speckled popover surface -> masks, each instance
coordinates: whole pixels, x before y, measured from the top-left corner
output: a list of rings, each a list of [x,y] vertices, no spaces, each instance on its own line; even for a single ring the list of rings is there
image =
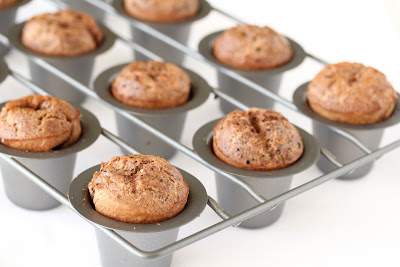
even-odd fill
[[[147,21],[165,23],[170,23],[182,21],[186,20],[196,15],[200,9],[200,5],[198,0],[124,0],[124,8],[127,13],[131,16],[135,18]]]
[[[2,109],[0,113],[0,140],[2,144],[15,149],[34,152],[45,152],[57,147],[64,148],[76,142],[81,135],[80,112],[64,100],[55,97],[36,95],[31,95],[26,97],[8,102]]]
[[[262,27],[251,25],[241,25],[228,29],[216,38],[213,44],[213,54],[216,59],[222,63],[231,67],[240,69],[259,70],[271,69],[287,63],[292,58],[294,53],[287,39],[272,29],[266,26]]]
[[[278,112],[266,109],[252,108],[247,111],[242,111],[236,110],[228,114],[215,125],[213,137],[213,149],[216,156],[223,161],[228,164],[239,168],[251,170],[272,170],[281,169],[291,165],[299,159],[303,152],[304,146],[300,135],[296,128],[282,115]]]
[[[111,90],[113,97],[122,103],[132,106],[145,109],[164,109],[176,107],[184,104],[188,101],[191,85],[190,78],[188,74],[174,64],[168,63],[164,63],[150,60],[146,62],[138,61],[132,63],[123,68],[111,85]]]
[[[398,94],[387,80],[385,75],[372,67],[368,67],[358,63],[342,62],[341,63],[333,64],[327,66],[320,71],[310,83],[307,89],[307,97],[309,105],[314,112],[330,120],[351,124],[372,124],[387,119],[392,113],[398,98]]]
[[[16,4],[20,1],[18,0],[0,0],[0,9],[7,8]]]
[[[21,35],[21,41],[24,46],[32,51],[46,55],[55,56],[78,56],[96,50],[101,44],[103,40],[103,34],[92,16],[82,12],[78,12],[70,9],[66,9],[53,13],[48,13],[37,15],[26,22]]]
[[[180,213],[184,208],[186,204],[189,192],[189,188],[179,171],[164,159],[156,156],[146,155],[125,155],[123,156],[116,156],[101,164],[101,168],[99,172],[95,172],[91,181],[88,186],[89,192],[94,204],[96,211],[109,218],[124,222],[141,224],[144,223],[153,223],[160,222],[173,217]]]

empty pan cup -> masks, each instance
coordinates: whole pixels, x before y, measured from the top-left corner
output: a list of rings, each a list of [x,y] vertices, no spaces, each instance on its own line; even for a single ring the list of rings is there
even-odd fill
[[[214,65],[228,69],[259,85],[276,94],[278,93],[282,77],[285,72],[296,67],[302,63],[306,56],[306,54],[302,47],[297,43],[289,38],[286,37],[290,44],[294,52],[292,59],[284,65],[272,69],[264,70],[243,70],[227,66],[216,59],[213,54],[213,45],[216,38],[221,35],[224,31],[219,31],[208,35],[201,40],[199,44],[198,49],[201,55]],[[263,94],[241,83],[227,75],[219,71],[217,73],[219,89],[223,92],[239,100],[244,104],[248,106],[273,109],[274,101]],[[237,108],[228,102],[221,99],[220,102],[220,108],[226,115]]]
[[[302,113],[313,119],[313,133],[322,146],[329,150],[341,163],[346,164],[365,155],[365,153],[351,142],[330,130],[327,126],[333,126],[350,133],[356,137],[371,150],[375,150],[378,149],[382,138],[384,129],[394,125],[400,122],[400,101],[399,99],[392,114],[388,119],[378,123],[366,125],[356,125],[348,124],[332,121],[315,114],[308,104],[306,92],[309,83],[305,83],[298,88],[294,93],[293,98],[295,104]],[[341,179],[356,179],[367,175],[373,166],[373,161],[360,167],[348,174],[338,177]],[[321,157],[317,164],[320,170],[326,173],[338,168],[325,158]]]
[[[0,57],[0,84],[6,79],[9,73],[9,70],[7,65]]]
[[[66,194],[73,176],[73,172],[77,153],[88,147],[96,141],[101,131],[100,125],[96,117],[86,110],[81,108],[78,108],[81,113],[81,118],[82,134],[79,140],[70,146],[63,149],[46,152],[28,152],[14,149],[0,144],[0,153],[13,157],[49,183],[62,193]],[[8,199],[16,205],[29,210],[46,210],[51,209],[61,204],[58,201],[49,195],[32,182],[27,179],[24,174],[21,173],[12,166],[0,158],[0,164],[5,191]],[[6,103],[0,105],[1,109]]]
[[[131,29],[133,40],[138,44],[150,50],[168,61],[176,63],[182,63],[184,59],[185,54],[179,50],[170,46],[171,45],[165,43],[154,37],[150,34],[142,31],[134,27],[135,24],[140,23],[144,24],[168,36],[181,44],[187,45],[191,29],[193,23],[207,16],[212,9],[208,2],[204,0],[200,0],[200,9],[197,14],[193,17],[183,21],[171,23],[162,23],[145,21],[133,18],[124,9],[124,0],[113,0],[112,5],[117,11],[120,14],[127,18],[131,24]]]
[[[21,35],[25,22],[13,26],[8,33],[9,40],[12,46],[29,57],[29,63],[32,80],[35,84],[42,88],[52,95],[63,99],[74,104],[80,104],[85,100],[86,95],[77,90],[75,87],[69,84],[35,63],[32,57],[36,57],[44,60],[63,72],[85,85],[89,85],[89,83],[92,72],[94,61],[96,56],[106,51],[114,44],[115,36],[109,29],[99,24],[99,26],[104,35],[104,39],[100,47],[92,52],[77,56],[69,57],[48,56],[37,53],[30,50],[23,45],[20,40]]]
[[[139,118],[170,137],[177,141],[180,139],[187,112],[203,104],[207,99],[211,90],[207,82],[202,77],[191,71],[180,66],[190,77],[191,83],[191,88],[188,103],[174,108],[153,110],[154,109],[145,109],[133,107],[122,103],[115,99],[112,95],[110,88],[112,81],[116,78],[118,74],[127,64],[123,64],[111,68],[105,71],[98,76],[94,83],[94,89],[100,98],[113,106],[123,110]],[[166,143],[121,115],[116,112],[116,119],[118,131],[118,135],[129,144],[142,153],[159,156],[168,159],[174,155],[176,150]]]
[[[215,120],[201,127],[195,134],[193,138],[193,146],[196,153],[209,164],[246,182],[265,198],[270,199],[279,195],[289,190],[291,185],[293,175],[297,174],[308,168],[316,162],[320,153],[320,146],[313,136],[301,129],[296,127],[302,138],[304,146],[304,150],[302,156],[293,164],[283,169],[268,171],[254,171],[242,169],[232,166],[220,160],[213,152],[213,134],[214,126],[220,120]],[[260,204],[250,196],[248,192],[238,185],[219,174],[216,173],[217,199],[222,208],[231,215],[235,215],[251,208]],[[270,225],[279,219],[283,211],[284,202],[272,209],[264,212],[242,222],[239,227],[248,228],[261,228]]]
[[[15,22],[15,18],[19,7],[29,2],[31,0],[22,0],[11,6],[4,8],[0,8],[0,33],[4,35],[6,35],[9,29]],[[8,50],[8,48],[4,46],[0,42],[0,56],[4,56]]]
[[[188,184],[190,190],[187,203],[184,209],[179,214],[172,218],[159,223],[149,224],[135,224],[120,222],[106,217],[97,212],[94,208],[88,189],[88,185],[92,178],[95,171],[100,170],[100,164],[85,171],[75,178],[71,184],[69,192],[69,199],[74,208],[86,219],[96,224],[114,231],[138,248],[145,251],[154,251],[176,241],[180,227],[188,223],[196,218],[201,214],[205,207],[208,199],[207,193],[202,183],[193,176],[181,169],[177,168]],[[166,267],[171,265],[173,255],[171,254],[158,259],[148,260],[140,258],[131,254],[113,240],[100,231],[96,229],[96,234],[101,263],[103,267],[125,267],[132,266],[139,267],[162,266]]]

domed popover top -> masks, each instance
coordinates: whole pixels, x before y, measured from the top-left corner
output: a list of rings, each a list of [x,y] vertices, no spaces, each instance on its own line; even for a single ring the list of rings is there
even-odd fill
[[[222,63],[231,67],[242,69],[256,70],[265,69],[270,69],[284,64],[291,60],[294,53],[287,39],[269,27],[261,27],[253,25],[240,25],[227,30],[215,39],[213,46],[213,56]]]
[[[33,17],[25,23],[22,33],[21,40],[23,45],[32,51],[46,55],[57,56],[75,56],[87,53],[95,50],[101,45],[103,38],[103,34],[92,16],[82,12],[78,12],[70,9],[66,9],[53,13],[49,13],[43,14]]]
[[[15,149],[34,152],[41,152],[48,151],[59,146],[63,148],[75,143],[79,138],[81,134],[81,125],[79,120],[80,112],[64,100],[55,97],[36,95],[31,95],[17,100],[10,101],[3,107],[0,113],[0,139],[1,143]]]
[[[328,65],[320,71],[310,83],[307,90],[307,96],[308,102],[313,111],[321,116],[331,120],[351,124],[372,124],[387,119],[392,113],[398,98],[398,95],[393,88],[391,84],[387,81],[386,76],[374,68],[365,66],[357,63],[342,62],[340,63]]]
[[[213,139],[213,149],[216,156],[226,163],[239,168],[251,170],[274,170],[284,168],[292,164],[298,160],[303,152],[303,143],[300,135],[296,128],[283,116],[278,112],[266,109],[252,108],[247,111],[242,111],[236,110],[228,114],[215,125]]]
[[[115,80],[111,83],[111,91],[113,95],[118,101],[131,106],[147,109],[165,109],[183,105],[188,101],[191,85],[190,78],[187,73],[175,65],[170,63],[164,63],[150,60],[146,62],[140,61],[134,62],[123,68]]]
[[[20,1],[18,0],[0,0],[0,9],[6,8],[14,5],[18,3]]]
[[[173,217],[182,211],[186,204],[189,192],[189,188],[179,171],[164,159],[156,156],[146,155],[126,155],[114,157],[102,164],[99,172],[95,172],[88,188],[95,207],[96,211],[109,218],[124,222],[133,223],[156,223]]]
[[[200,5],[198,0],[124,0],[124,7],[126,12],[131,16],[142,20],[154,22],[169,23],[182,21],[190,18],[196,15],[200,9]]]

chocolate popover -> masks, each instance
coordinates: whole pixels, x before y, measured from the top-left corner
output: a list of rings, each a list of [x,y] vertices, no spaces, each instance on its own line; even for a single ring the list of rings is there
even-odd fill
[[[301,136],[295,127],[282,115],[278,112],[267,109],[252,108],[247,111],[242,111],[236,110],[228,114],[215,125],[213,136],[213,149],[216,156],[224,162],[235,167],[250,170],[273,170],[285,168],[296,162],[302,154],[304,148]]]
[[[92,16],[82,12],[78,12],[71,9],[67,9],[52,13],[47,13],[38,15],[33,17],[26,22],[22,31],[21,40],[22,44],[27,48],[35,52],[46,55],[55,56],[76,56],[91,52],[95,50],[102,44],[103,38],[103,34]]]
[[[160,222],[172,218],[181,212],[186,205],[189,193],[189,187],[179,171],[164,159],[156,156],[148,155],[125,155],[123,156],[116,156],[101,164],[101,168],[99,172],[95,172],[91,181],[88,186],[89,192],[97,212],[112,219],[124,222],[143,224]]]
[[[186,20],[196,15],[200,9],[200,5],[198,0],[135,0],[124,0],[124,8],[127,13],[132,17],[146,21],[165,23],[170,23],[182,21]]]
[[[18,0],[0,0],[0,9],[7,8],[16,4],[20,1]]]
[[[328,65],[320,71],[310,83],[307,89],[307,97],[309,105],[314,112],[321,116],[330,120],[351,124],[372,124],[386,119],[392,114],[398,98],[398,94],[393,88],[386,78],[384,74],[373,68],[358,63],[342,62],[340,63]]]
[[[77,141],[81,135],[80,112],[64,100],[55,97],[36,95],[31,95],[17,100],[10,101],[3,107],[0,113],[0,141],[3,145],[20,150],[34,152],[43,152],[51,150],[55,148],[64,148],[71,145]]]
[[[150,60],[146,62],[138,61],[132,63],[123,68],[111,85],[111,91],[114,98],[124,104],[145,109],[164,109],[176,107],[184,104],[188,101],[191,85],[190,78],[187,73],[172,63],[165,63]]]
[[[275,68],[290,61],[294,54],[292,47],[287,39],[272,29],[266,26],[262,27],[251,25],[241,25],[228,29],[216,38],[213,44],[213,54],[216,59],[222,63],[233,68],[253,70],[262,70]]]

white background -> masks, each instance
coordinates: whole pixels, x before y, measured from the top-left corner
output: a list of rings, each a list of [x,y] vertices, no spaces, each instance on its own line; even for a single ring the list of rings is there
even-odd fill
[[[356,181],[334,180],[290,200],[286,204],[283,216],[273,226],[260,230],[227,229],[174,253],[173,266],[400,266],[400,182],[398,168],[400,148],[379,159],[369,175]],[[211,4],[248,22],[270,26],[300,43],[306,51],[319,56],[329,62],[350,61],[360,62],[374,67],[385,73],[395,88],[400,91],[400,79],[398,63],[400,59],[400,26],[396,19],[400,14],[399,5],[390,1],[319,1],[315,0],[293,1],[276,1],[258,0],[236,1],[208,0]],[[100,266],[93,228],[73,212],[62,206],[46,212],[34,212],[20,209],[8,201],[0,184],[0,266]],[[120,153],[118,147],[101,137],[93,146],[78,155],[75,175],[89,167]],[[196,129],[208,121],[222,116],[214,99],[210,97],[207,103],[189,114],[182,141],[186,146],[191,146],[191,138]],[[297,85],[312,78],[322,66],[307,59],[302,66],[286,75],[280,94],[289,99]],[[211,196],[215,198],[214,173],[180,153],[170,161],[201,179]],[[235,24],[212,13],[207,19],[195,25],[190,44],[194,48],[198,40],[207,33],[234,25]],[[99,58],[96,63],[95,74],[113,65],[131,60],[131,51],[119,42],[112,50]],[[207,207],[205,211],[198,219],[181,229],[180,237],[184,237],[221,220]],[[0,87],[0,102],[30,94],[28,90],[10,77]],[[88,101],[84,105],[101,118],[102,126],[114,132],[116,128],[113,113],[94,101]],[[21,9],[18,20],[24,20],[35,14],[56,9],[50,2],[36,1]],[[14,51],[5,58],[11,67],[23,73],[28,73],[25,57]],[[310,121],[278,105],[278,109],[293,122],[310,131]],[[305,172],[294,177],[294,187],[322,174],[315,166]],[[393,127],[385,133],[383,143],[387,144],[400,136],[400,127]],[[108,16],[108,22],[122,33],[129,35],[127,24]],[[215,74],[204,68],[204,72],[210,83],[215,86]],[[187,67],[203,71],[189,60]]]

